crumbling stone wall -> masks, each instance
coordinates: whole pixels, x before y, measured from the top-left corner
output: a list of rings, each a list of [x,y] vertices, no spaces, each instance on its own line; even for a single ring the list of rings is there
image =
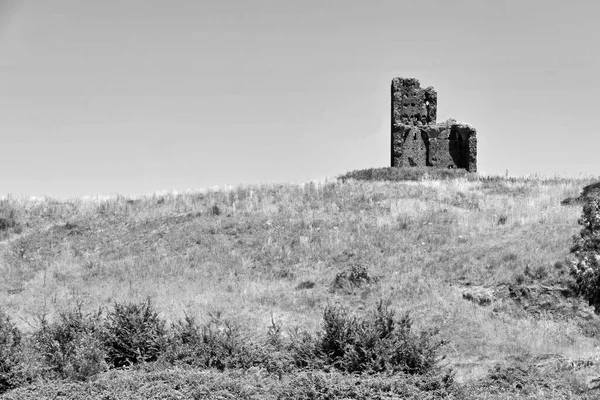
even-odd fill
[[[418,80],[411,78],[393,78],[391,89],[391,120],[391,165],[395,167],[416,166],[428,166],[442,168],[462,168],[472,172],[476,172],[477,166],[476,154],[477,150],[476,129],[466,124],[461,124],[451,119],[442,123],[436,123],[437,111],[437,94],[432,87],[422,89]]]

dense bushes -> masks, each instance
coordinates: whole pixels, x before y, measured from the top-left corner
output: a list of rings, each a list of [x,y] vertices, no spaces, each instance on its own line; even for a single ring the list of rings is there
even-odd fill
[[[323,330],[316,337],[317,344],[314,346],[317,351],[314,358],[322,358],[323,362],[343,371],[352,373],[361,372],[375,373],[386,372],[392,373],[423,374],[439,372],[438,350],[445,342],[435,339],[437,331],[426,331],[416,335],[412,330],[412,321],[408,313],[397,319],[393,310],[380,302],[374,311],[362,318],[350,316],[348,312],[336,307],[329,307],[325,309],[323,317]]]
[[[172,326],[173,333],[169,349],[165,354],[165,360],[171,363],[177,364],[181,363],[202,368],[215,368],[221,370],[228,368],[248,368],[261,362],[262,358],[258,348],[251,343],[238,326],[223,318],[220,313],[210,314],[210,319],[208,323],[203,325],[198,324],[194,319],[188,316],[183,320]]]
[[[475,398],[489,386],[490,392],[518,394],[562,390],[566,394],[578,393],[580,389],[569,376],[562,381],[554,374],[551,382],[535,370],[496,367],[482,380],[470,385],[455,385],[452,372],[440,366],[439,351],[444,342],[436,338],[437,331],[413,332],[412,321],[408,314],[398,315],[381,301],[373,311],[359,316],[335,305],[324,309],[321,329],[315,333],[296,330],[285,336],[273,319],[265,337],[250,339],[241,327],[215,313],[202,325],[189,316],[167,328],[152,303],[147,301],[139,304],[117,304],[105,313],[84,314],[79,308],[62,314],[53,322],[42,320],[39,328],[30,338],[24,338],[4,314],[0,319],[0,391],[15,388],[29,380],[31,387],[10,391],[5,398],[56,398],[68,393],[69,398],[209,398],[315,398],[404,398],[408,399]],[[28,353],[36,352],[43,365],[34,376],[25,364],[33,357]],[[141,367],[119,369],[98,379],[86,379],[109,368],[136,365]],[[57,378],[67,379],[78,383],[57,382]]]
[[[21,356],[21,333],[4,313],[0,310],[0,393],[17,386],[22,380],[22,376],[20,372]]]
[[[74,380],[84,380],[106,370],[110,367],[118,368],[144,362],[156,361],[167,344],[167,333],[164,322],[159,316],[150,300],[139,304],[130,303],[126,304],[115,303],[113,309],[104,316],[101,311],[91,314],[84,314],[80,308],[60,314],[56,320],[50,323],[45,318],[41,320],[40,328],[31,336],[32,346],[42,361],[41,374],[49,378],[66,378]]]
[[[575,279],[578,292],[582,295],[589,301],[590,305],[594,306],[597,313],[600,312],[600,198],[592,198],[583,205],[583,212],[578,222],[583,227],[579,235],[575,237],[571,252],[574,256],[574,260],[571,267],[571,274]]]
[[[106,356],[104,341],[104,330],[102,324],[100,311],[94,314],[84,314],[80,308],[60,314],[56,321],[49,323],[46,319],[42,319],[40,328],[32,337],[33,346],[42,358],[44,371],[47,375],[76,380],[82,380],[106,370],[108,366],[105,360]]]
[[[274,320],[262,339],[250,338],[241,327],[215,313],[206,324],[199,324],[192,317],[187,317],[168,328],[151,301],[141,303],[115,304],[110,311],[87,314],[79,308],[60,314],[52,323],[42,318],[38,329],[24,341],[19,331],[6,316],[0,314],[0,392],[17,386],[26,380],[68,379],[74,381],[84,381],[111,368],[119,368],[159,361],[164,365],[218,370],[259,368],[269,373],[283,374],[300,370],[323,371],[339,371],[344,373],[423,375],[428,390],[450,387],[452,374],[442,371],[438,363],[438,350],[444,343],[434,338],[436,332],[412,333],[412,322],[407,314],[397,318],[390,308],[381,303],[370,313],[363,317],[353,316],[346,310],[336,307],[327,307],[324,311],[321,331],[316,333],[302,332],[297,329],[289,335],[284,335]],[[37,364],[33,367],[22,364],[36,360]],[[28,351],[28,359],[24,362],[21,355]]]

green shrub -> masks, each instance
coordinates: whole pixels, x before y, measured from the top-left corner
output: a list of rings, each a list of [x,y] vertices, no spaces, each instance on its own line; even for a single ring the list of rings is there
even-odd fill
[[[592,198],[584,204],[582,214],[578,222],[583,227],[579,235],[574,238],[571,252],[574,256],[574,261],[571,266],[571,274],[575,279],[577,291],[587,299],[590,305],[595,307],[596,314],[600,312],[600,198]]]
[[[147,301],[139,304],[131,303],[125,304],[115,303],[113,309],[107,316],[105,337],[104,341],[107,351],[107,357],[110,364],[117,368],[139,363],[156,361],[167,344],[167,332],[164,321],[160,318],[152,302],[149,298]]]
[[[20,372],[21,356],[21,342],[22,338],[21,333],[15,325],[11,321],[9,317],[2,311],[0,311],[0,393],[4,392],[19,385],[22,381],[22,376]]]
[[[105,361],[106,353],[102,340],[103,336],[102,329],[101,312],[93,314],[84,314],[80,308],[60,314],[57,321],[49,323],[46,319],[42,319],[40,329],[33,334],[32,343],[41,356],[45,370],[54,376],[76,380],[84,380],[106,370],[108,366]]]

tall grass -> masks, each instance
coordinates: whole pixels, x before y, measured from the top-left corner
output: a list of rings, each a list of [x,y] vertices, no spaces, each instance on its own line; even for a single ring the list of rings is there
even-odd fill
[[[572,323],[502,314],[463,301],[459,287],[466,285],[494,286],[513,282],[524,270],[543,268],[553,277],[553,265],[568,254],[572,235],[578,231],[579,207],[561,207],[560,200],[575,195],[592,180],[484,177],[454,172],[452,176],[377,180],[382,172],[359,179],[354,175],[343,179],[297,185],[290,184],[250,186],[185,193],[167,193],[135,198],[116,197],[66,200],[6,198],[0,207],[9,211],[22,230],[8,231],[2,246],[0,301],[21,330],[29,332],[41,316],[56,321],[61,310],[78,301],[86,313],[118,303],[138,303],[150,297],[167,323],[175,323],[187,315],[200,321],[217,312],[235,321],[251,335],[263,335],[274,317],[286,338],[296,326],[314,333],[320,329],[323,309],[331,304],[361,311],[373,308],[383,298],[394,308],[411,312],[417,330],[440,328],[440,337],[452,344],[443,349],[449,363],[459,366],[475,362],[485,366],[512,355],[557,352],[570,355],[595,354],[595,340],[584,337]],[[350,267],[370,277],[359,285],[343,285],[345,290],[332,290],[337,277],[346,277]]]

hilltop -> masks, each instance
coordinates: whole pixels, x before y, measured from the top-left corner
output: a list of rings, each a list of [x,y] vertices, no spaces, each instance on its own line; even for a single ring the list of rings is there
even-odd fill
[[[498,392],[516,398],[559,398],[563,394],[586,396],[578,392],[592,378],[600,375],[599,341],[600,321],[592,309],[572,292],[567,259],[573,236],[579,232],[580,205],[560,206],[563,199],[576,196],[593,179],[486,177],[450,170],[433,175],[422,170],[383,169],[353,172],[335,180],[294,185],[289,184],[252,186],[178,194],[67,200],[6,198],[0,202],[1,264],[0,300],[4,311],[23,334],[37,332],[42,321],[57,321],[61,312],[77,307],[85,313],[150,299],[167,326],[188,317],[207,322],[216,315],[235,324],[248,338],[268,338],[269,327],[278,326],[284,339],[299,329],[315,334],[322,326],[324,308],[336,307],[358,318],[383,303],[399,315],[409,311],[415,332],[433,332],[444,345],[439,348],[440,364],[453,372],[456,384],[468,391],[464,398],[493,398],[474,396],[492,383]],[[151,370],[103,372],[88,383],[56,382],[44,389],[77,393],[115,383],[122,385],[180,382],[186,374],[213,384],[212,370],[184,370],[145,366]],[[247,384],[276,385],[259,368],[243,378]],[[6,393],[22,397],[42,393],[29,388]],[[350,377],[335,374],[318,379],[333,379],[342,387]],[[371,376],[363,381],[370,386],[378,378]],[[306,372],[289,375],[301,380]]]

